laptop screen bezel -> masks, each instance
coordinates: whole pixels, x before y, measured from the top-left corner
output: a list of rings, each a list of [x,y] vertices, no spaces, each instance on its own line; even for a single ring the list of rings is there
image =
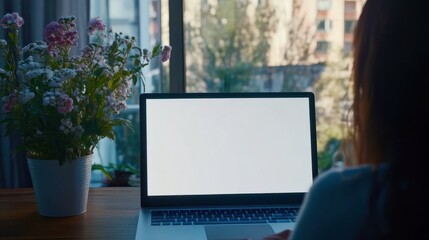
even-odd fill
[[[314,180],[318,173],[317,160],[315,105],[314,94],[311,92],[264,92],[250,93],[246,93],[144,93],[140,95],[140,137],[141,149],[140,159],[141,181],[140,185],[141,195],[141,207],[163,207],[170,206],[174,207],[187,206],[224,205],[258,205],[297,204],[301,204],[306,192],[266,194],[241,194],[197,195],[167,196],[148,196],[147,180],[146,129],[146,99],[167,99],[214,98],[308,98],[309,109],[311,152],[311,157],[312,175]]]

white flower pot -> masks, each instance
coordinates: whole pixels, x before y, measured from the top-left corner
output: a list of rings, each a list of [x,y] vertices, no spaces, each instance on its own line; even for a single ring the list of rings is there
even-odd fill
[[[91,174],[91,169],[92,155],[88,155],[71,161],[65,161],[61,167],[58,160],[49,160],[27,159],[36,199],[39,214],[43,216],[56,217],[63,217],[77,215],[84,213],[87,209],[87,203]]]

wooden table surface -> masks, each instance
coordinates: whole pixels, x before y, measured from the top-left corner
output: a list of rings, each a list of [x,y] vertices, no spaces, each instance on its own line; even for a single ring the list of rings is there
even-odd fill
[[[140,187],[106,187],[104,188],[91,188],[89,194],[87,212],[77,216],[61,218],[43,217],[38,214],[33,190],[32,188],[20,189],[0,189],[0,239],[9,239],[13,240],[26,239],[91,239],[95,240],[100,239],[106,240],[110,239],[115,240],[134,240],[135,236],[140,206]]]

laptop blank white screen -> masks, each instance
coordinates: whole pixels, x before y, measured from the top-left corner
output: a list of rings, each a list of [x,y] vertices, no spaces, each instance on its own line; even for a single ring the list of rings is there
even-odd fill
[[[188,99],[147,99],[146,106],[147,177],[148,189],[148,196],[240,194],[307,192],[313,181],[312,174],[309,100],[305,98],[192,98]]]

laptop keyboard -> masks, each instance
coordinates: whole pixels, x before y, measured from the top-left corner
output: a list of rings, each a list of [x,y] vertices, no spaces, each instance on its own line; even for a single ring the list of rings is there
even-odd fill
[[[209,209],[187,210],[153,210],[151,213],[151,226],[176,225],[197,225],[220,224],[244,224],[267,223],[295,222],[296,216],[299,208],[255,208],[243,209]]]

